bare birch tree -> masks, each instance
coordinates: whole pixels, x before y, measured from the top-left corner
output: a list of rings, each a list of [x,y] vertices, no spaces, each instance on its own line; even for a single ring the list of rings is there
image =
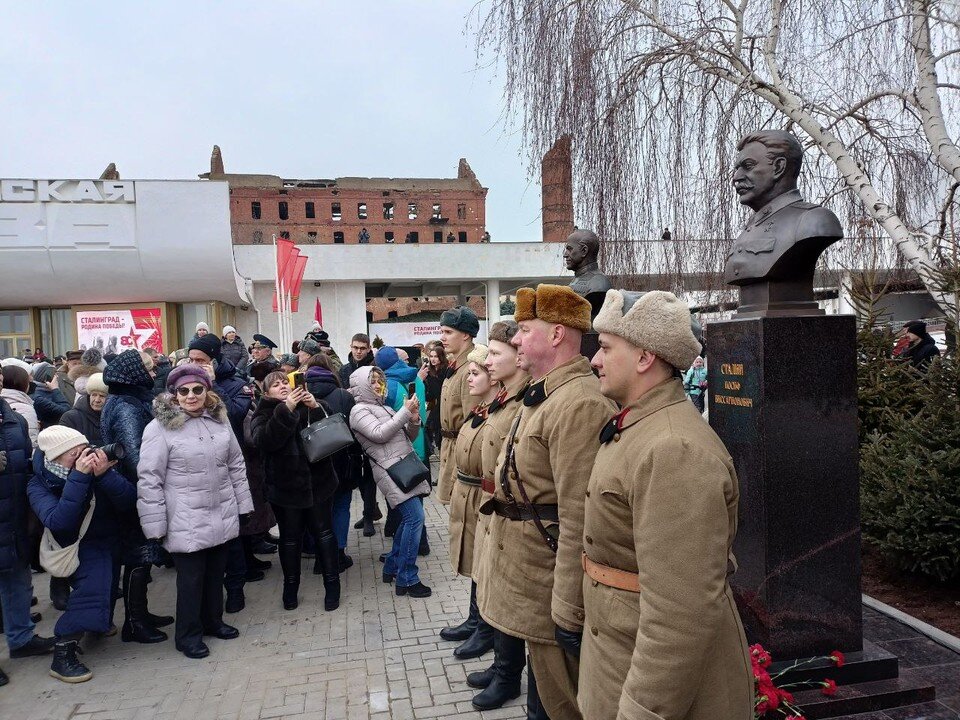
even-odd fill
[[[808,148],[801,187],[808,199],[830,205],[848,228],[848,240],[832,251],[836,264],[855,267],[868,244],[880,247],[889,268],[906,261],[945,310],[957,291],[932,282],[927,269],[958,263],[953,213],[960,196],[960,151],[957,140],[958,0],[482,0],[476,7],[478,56],[492,57],[506,76],[506,117],[520,116],[532,171],[557,136],[572,133],[576,206],[581,223],[594,225],[609,243],[604,265],[610,274],[666,274],[678,279],[693,272],[717,278],[728,245],[746,219],[729,182],[736,141],[745,133],[765,126],[794,130]],[[673,249],[658,241],[664,228],[670,228]]]

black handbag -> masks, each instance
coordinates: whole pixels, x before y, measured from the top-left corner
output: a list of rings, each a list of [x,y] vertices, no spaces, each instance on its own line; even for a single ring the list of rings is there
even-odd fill
[[[391,479],[403,493],[407,493],[424,481],[429,484],[431,476],[429,468],[420,460],[415,451],[411,451],[398,462],[385,469]]]
[[[309,424],[310,415],[308,410],[308,426],[300,431],[306,457],[310,463],[315,463],[334,454],[339,451],[351,446],[354,442],[354,438],[347,422],[341,413],[328,414],[321,403],[320,408],[326,417],[320,420]]]

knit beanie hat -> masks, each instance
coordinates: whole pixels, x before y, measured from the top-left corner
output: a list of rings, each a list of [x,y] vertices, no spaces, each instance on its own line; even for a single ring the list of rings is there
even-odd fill
[[[53,460],[76,446],[88,444],[87,438],[81,433],[74,429],[65,426],[55,425],[42,430],[39,434],[37,439],[38,447],[48,460]]]
[[[298,352],[303,352],[308,354],[311,356],[321,352],[321,346],[314,340],[310,339],[306,339],[300,342]]]
[[[202,384],[208,391],[212,387],[210,379],[207,373],[200,367],[194,364],[186,364],[176,368],[170,372],[167,378],[166,385],[168,391],[173,392],[181,385],[189,383],[197,383]]]
[[[83,352],[80,359],[82,365],[93,367],[97,367],[102,370],[106,365],[104,361],[102,352],[97,347],[91,347]]]
[[[225,336],[229,333],[231,332],[236,333],[236,329],[233,326],[227,325],[223,327],[222,331],[222,335]]]
[[[907,331],[919,337],[923,338],[927,332],[927,326],[925,322],[917,320],[919,321],[911,321],[904,326]]]
[[[477,316],[471,308],[464,306],[457,306],[442,313],[440,320],[440,324],[465,333],[475,338],[479,332],[479,321]]]
[[[205,330],[209,332],[209,326],[204,322],[200,322],[196,324],[195,332],[201,330],[201,329]]]
[[[518,323],[534,319],[540,319],[550,323],[559,324],[585,332],[590,331],[591,303],[567,286],[544,284],[537,285],[536,290],[529,288],[518,289],[514,318]]]
[[[399,361],[399,355],[394,347],[385,345],[378,350],[375,356],[375,365],[386,371]]]
[[[702,349],[691,328],[691,316],[688,306],[675,295],[664,291],[654,291],[643,293],[612,289],[607,291],[604,303],[593,324],[597,332],[618,335],[636,347],[647,350],[659,357],[675,368],[684,369],[689,367]]]
[[[103,379],[103,373],[96,373],[88,377],[85,389],[85,391],[88,395],[94,392],[97,392],[105,395],[108,394],[109,390]]]
[[[188,350],[198,350],[204,353],[212,360],[221,358],[221,340],[209,333],[206,335],[195,338],[189,343]]]
[[[149,374],[143,357],[139,351],[132,349],[123,352],[116,356],[103,372],[103,380],[109,387],[117,384],[148,388],[153,388],[154,381]]]
[[[55,373],[55,370],[52,364],[45,362],[34,363],[30,368],[31,375],[35,382],[42,383],[50,381]]]

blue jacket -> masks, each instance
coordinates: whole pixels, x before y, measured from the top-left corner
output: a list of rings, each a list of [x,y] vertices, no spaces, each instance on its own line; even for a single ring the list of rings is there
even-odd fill
[[[244,440],[243,425],[252,403],[253,394],[249,385],[238,373],[234,365],[228,360],[221,359],[217,364],[213,386],[213,390],[221,399],[225,405],[230,423],[238,442],[242,445]]]
[[[7,467],[0,475],[0,571],[7,571],[29,562],[31,551],[27,525],[29,510],[26,488],[30,473],[30,458],[32,450],[26,420],[14,411],[5,400],[0,399],[0,449],[7,453]]]
[[[52,390],[41,384],[33,384],[32,396],[39,423],[43,427],[58,424],[62,415],[72,408],[59,388]]]
[[[44,454],[38,450],[34,456],[33,467],[34,475],[27,487],[30,505],[44,527],[50,529],[55,538],[62,546],[76,542],[83,519],[89,507],[91,493],[95,494],[97,502],[91,522],[82,540],[81,545],[100,540],[119,540],[121,530],[120,513],[136,508],[136,488],[114,469],[110,469],[99,478],[72,470],[65,480],[48,471],[44,465]]]
[[[153,419],[152,405],[154,380],[144,367],[138,350],[127,350],[116,357],[104,370],[103,379],[109,388],[109,395],[101,413],[101,434],[104,443],[120,443],[124,448],[126,455],[117,467],[122,474],[134,484],[137,480],[137,470],[143,433],[146,427]]]

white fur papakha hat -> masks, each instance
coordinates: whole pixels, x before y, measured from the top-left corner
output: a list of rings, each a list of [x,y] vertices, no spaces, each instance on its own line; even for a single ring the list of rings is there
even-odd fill
[[[612,289],[607,291],[604,303],[593,324],[595,331],[620,336],[632,344],[653,353],[674,367],[683,370],[689,367],[702,349],[691,328],[691,314],[686,304],[671,292],[655,291],[643,293]]]

